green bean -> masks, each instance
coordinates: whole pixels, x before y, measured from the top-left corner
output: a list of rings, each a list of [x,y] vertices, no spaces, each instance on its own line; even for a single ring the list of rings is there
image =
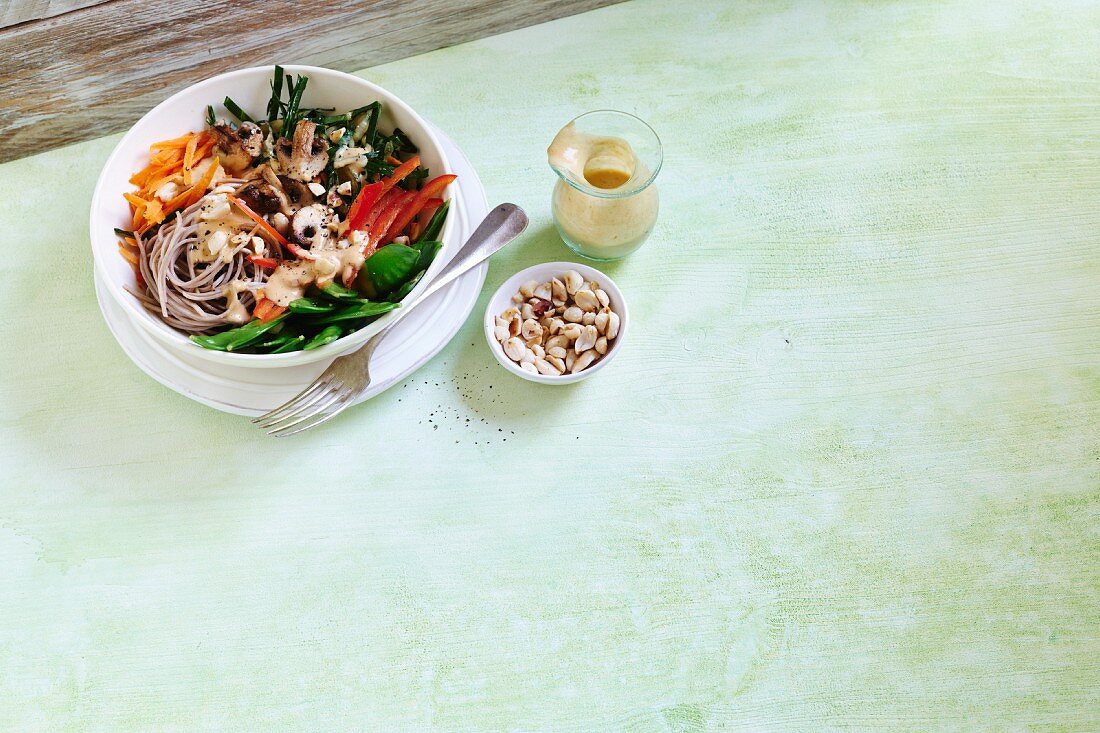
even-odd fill
[[[188,338],[193,342],[202,347],[210,350],[227,351],[226,347],[218,340],[211,336],[197,334],[193,334]]]
[[[237,336],[226,345],[226,351],[235,351],[250,345],[257,341],[265,334],[279,327],[290,315],[284,314],[276,318],[265,322],[257,319],[241,327]]]

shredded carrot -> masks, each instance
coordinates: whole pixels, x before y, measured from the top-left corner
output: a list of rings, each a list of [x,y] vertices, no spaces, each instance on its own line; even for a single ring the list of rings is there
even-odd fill
[[[166,140],[154,143],[150,147],[151,152],[164,149],[183,148],[197,133],[189,132],[175,139]]]
[[[190,137],[186,145],[182,166],[183,181],[185,185],[192,185],[191,172],[195,159],[195,153],[199,137],[197,135]]]
[[[215,157],[198,181],[193,180],[196,167],[211,154],[215,145],[214,137],[207,131],[191,132],[176,138],[155,143],[150,146],[151,155],[146,167],[132,175],[129,180],[139,190],[124,194],[132,209],[132,229],[141,234],[164,221],[166,217],[179,209],[192,205],[201,199],[220,169],[219,160]],[[164,202],[155,195],[167,183],[178,183],[183,187],[171,200]]]
[[[162,165],[150,164],[148,167],[130,179],[131,183],[138,186],[146,186],[151,180],[155,180],[174,173],[177,171],[178,166],[173,163]]]
[[[140,191],[140,195],[147,199],[156,197],[161,188],[168,183],[182,183],[182,175],[175,173],[150,182]]]
[[[138,256],[131,247],[127,245],[120,239],[118,247],[120,254],[135,267],[137,267],[139,263]]]
[[[262,231],[283,247],[289,247],[288,241],[264,219],[236,197],[229,195],[228,199],[231,203],[235,204],[238,208],[256,223]]]
[[[156,224],[164,220],[166,214],[161,199],[153,198],[147,201],[143,215],[146,221],[151,224]]]
[[[210,140],[210,141],[198,143],[194,158],[195,165],[196,164],[213,153],[215,145],[214,141]]]
[[[174,148],[164,150],[152,156],[150,161],[158,165],[163,165],[171,163],[182,163],[184,149]]]
[[[150,169],[147,167],[133,174],[129,179],[129,183],[136,186],[141,186],[146,183],[150,174]]]
[[[202,178],[197,183],[192,186],[191,191],[192,192],[187,204],[189,206],[199,201],[205,194],[207,188],[211,183],[220,166],[220,159],[215,157]]]
[[[220,168],[219,159],[215,158],[207,169],[202,178],[192,186],[182,191],[169,201],[163,204],[154,197],[147,200],[143,200],[131,194],[124,194],[133,205],[135,200],[140,201],[143,208],[147,210],[144,217],[144,225],[135,222],[134,226],[138,233],[142,234],[153,226],[160,223],[170,214],[181,208],[185,208],[199,201],[205,194],[215,175]]]

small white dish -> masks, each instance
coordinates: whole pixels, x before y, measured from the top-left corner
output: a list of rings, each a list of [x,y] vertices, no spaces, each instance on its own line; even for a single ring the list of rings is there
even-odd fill
[[[629,327],[629,316],[624,296],[613,280],[604,273],[591,266],[574,262],[548,262],[529,267],[517,273],[502,284],[489,300],[483,320],[483,331],[490,349],[497,360],[505,369],[526,380],[543,384],[560,385],[574,383],[587,378],[605,367],[621,349]],[[610,343],[607,353],[587,368],[577,373],[569,373],[555,376],[532,373],[520,368],[518,364],[507,357],[500,342],[494,338],[495,318],[509,308],[515,306],[512,297],[523,284],[531,280],[545,282],[554,277],[559,277],[569,269],[575,270],[587,281],[594,281],[608,294],[610,307],[620,318],[619,334]]]

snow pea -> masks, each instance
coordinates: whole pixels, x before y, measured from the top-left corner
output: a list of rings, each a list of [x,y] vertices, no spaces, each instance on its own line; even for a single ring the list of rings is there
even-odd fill
[[[366,260],[359,276],[360,280],[367,277],[367,287],[360,288],[376,296],[381,296],[393,291],[415,274],[422,253],[411,247],[399,244],[389,244],[380,248]]]
[[[446,201],[435,211],[425,227],[424,231],[417,238],[418,242],[437,239],[445,221],[449,207],[450,201]]]
[[[361,299],[360,293],[354,290],[346,288],[334,282],[330,282],[320,288],[321,293],[327,298],[338,301],[357,301]]]
[[[200,335],[193,335],[189,338],[195,343],[207,349],[225,351],[236,351],[257,341],[265,334],[280,326],[288,318],[289,314],[285,314],[266,322],[256,319],[242,326],[224,331],[210,336]]]
[[[328,313],[339,307],[337,303],[309,298],[303,297],[290,302],[288,308],[292,313],[311,314],[321,314]]]
[[[399,307],[399,304],[391,302],[383,302],[361,301],[360,303],[350,305],[330,313],[315,317],[310,322],[316,325],[364,319],[380,315]]]
[[[306,343],[306,338],[302,335],[297,335],[290,340],[275,348],[270,351],[271,354],[287,353],[303,349]]]
[[[333,325],[323,329],[311,339],[303,346],[303,350],[312,350],[324,345],[328,344],[338,339],[342,333],[342,329],[338,326]]]

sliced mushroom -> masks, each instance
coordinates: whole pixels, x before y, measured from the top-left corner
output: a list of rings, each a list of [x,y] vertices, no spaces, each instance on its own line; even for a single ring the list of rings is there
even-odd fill
[[[330,228],[333,222],[333,216],[322,204],[316,203],[302,208],[295,213],[291,222],[289,238],[300,246],[311,249],[325,247],[330,243],[331,232]]]
[[[300,181],[287,176],[279,176],[278,179],[289,200],[296,208],[312,204],[316,198],[308,185]]]
[[[216,144],[221,164],[228,173],[238,174],[251,166],[254,159],[261,153],[263,145],[263,132],[258,126],[250,122],[244,122],[235,130],[222,121],[212,127],[217,139]]]
[[[280,138],[276,144],[276,158],[283,172],[290,178],[305,182],[311,180],[323,171],[328,162],[328,144],[323,138],[315,136],[316,124],[308,120],[302,120],[297,123],[292,139]]]
[[[237,197],[253,210],[261,214],[269,214],[282,211],[286,208],[288,203],[287,196],[278,188],[265,181],[257,181],[245,185],[237,192]]]

